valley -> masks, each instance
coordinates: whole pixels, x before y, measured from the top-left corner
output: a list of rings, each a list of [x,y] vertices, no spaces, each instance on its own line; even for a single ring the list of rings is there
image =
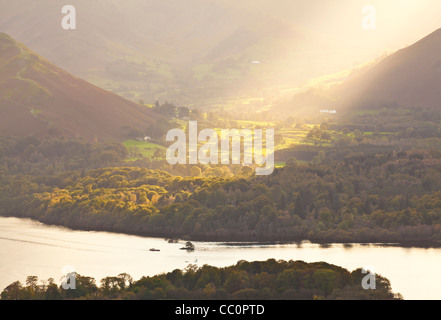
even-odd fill
[[[433,275],[436,253],[441,244],[441,31],[438,20],[430,16],[414,30],[403,28],[404,13],[430,12],[414,4],[401,4],[402,13],[379,3],[375,27],[361,28],[360,22],[366,21],[357,1],[321,2],[245,0],[238,2],[227,0],[130,0],[75,0],[75,28],[61,28],[60,4],[55,0],[37,2],[0,0],[0,222],[0,251],[9,265],[2,266],[11,280],[20,255],[37,248],[44,253],[52,272],[56,262],[69,260],[56,254],[59,247],[79,253],[77,261],[95,261],[84,269],[102,278],[99,286],[94,277],[76,274],[79,291],[64,291],[50,278],[39,283],[28,259],[20,269],[20,278],[29,273],[25,283],[13,282],[1,292],[2,299],[125,299],[130,300],[197,299],[277,299],[308,300],[359,299],[397,300],[404,298],[393,291],[388,274],[377,274],[378,291],[361,288],[363,261],[357,252],[371,247],[369,258],[396,279],[403,279],[403,275],[390,270],[395,264],[382,254],[393,251],[399,261],[406,261],[399,250],[426,255],[427,273]],[[119,269],[108,266],[96,273],[97,257],[108,259],[110,251]],[[310,259],[336,262],[306,262],[287,257],[284,248]],[[139,261],[153,264],[148,274],[139,274]],[[97,239],[88,246],[72,240],[76,236]],[[147,245],[133,251],[117,241]],[[248,253],[247,260],[231,261],[241,256],[236,245]],[[386,12],[396,17],[393,23],[384,23]],[[192,250],[169,251],[184,243]],[[410,286],[406,294],[417,296],[416,286]],[[127,271],[136,270],[138,278],[135,282]],[[345,258],[334,260],[330,252],[336,252]],[[11,224],[24,233],[7,231]],[[93,260],[87,256],[88,251],[97,253]],[[198,267],[198,262],[214,263]],[[102,272],[118,272],[116,277]],[[314,11],[314,19],[305,18]]]

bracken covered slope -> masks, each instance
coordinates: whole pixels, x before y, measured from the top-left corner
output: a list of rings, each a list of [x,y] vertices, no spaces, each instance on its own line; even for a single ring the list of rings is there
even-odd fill
[[[21,136],[33,134],[39,137],[51,136],[80,137],[91,140],[123,139],[128,126],[144,129],[153,121],[160,117],[150,109],[127,100],[115,94],[108,92],[70,74],[52,64],[6,34],[0,32],[0,134]]]

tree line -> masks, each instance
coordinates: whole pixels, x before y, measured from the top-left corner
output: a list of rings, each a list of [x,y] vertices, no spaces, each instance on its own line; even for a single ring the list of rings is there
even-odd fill
[[[235,265],[223,268],[205,265],[201,267],[190,265],[184,270],[177,269],[169,273],[148,277],[143,277],[136,282],[126,272],[114,277],[104,277],[98,285],[94,278],[75,274],[75,289],[64,290],[62,285],[57,285],[53,278],[39,282],[36,276],[27,277],[25,285],[18,281],[11,284],[4,289],[0,296],[2,300],[59,300],[68,299],[97,300],[101,299],[150,300],[172,299],[177,300],[323,300],[340,300],[345,299],[368,300],[387,300],[402,299],[401,295],[392,292],[389,280],[379,275],[375,275],[376,290],[363,290],[362,282],[366,274],[362,274],[362,269],[358,269],[351,272],[343,268],[322,262],[318,263],[306,263],[302,261],[278,261],[271,259],[266,261],[254,262],[240,261]]]
[[[116,141],[110,141],[102,143],[94,143],[80,139],[53,138],[47,139],[40,139],[34,136],[16,137],[0,136],[0,172],[3,174],[19,174],[42,175],[51,174],[75,170],[84,170],[121,164],[123,160],[129,155],[124,145]]]

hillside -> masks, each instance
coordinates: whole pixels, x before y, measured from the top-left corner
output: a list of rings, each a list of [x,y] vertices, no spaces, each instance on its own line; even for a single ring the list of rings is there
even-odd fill
[[[128,127],[133,127],[144,129],[153,121],[160,117],[148,108],[129,101],[117,95],[106,91],[73,76],[52,64],[23,45],[17,42],[8,35],[0,33],[0,134],[23,136],[33,134],[39,137],[49,136],[81,137],[90,140],[106,140],[112,138],[118,140],[124,139]]]
[[[405,108],[413,108],[417,107],[426,108],[437,108],[441,107],[441,28],[416,43],[393,54],[386,58],[363,74],[349,80],[336,90],[336,96],[340,98],[342,104],[360,103],[365,106],[365,101],[376,101],[380,103],[393,103]]]
[[[412,45],[387,56],[368,63],[352,70],[322,77],[316,81],[317,84],[295,94],[291,98],[279,103],[274,106],[274,110],[281,114],[318,114],[321,109],[336,109],[340,111],[353,108],[362,109],[370,109],[391,106],[406,108],[413,108],[432,109],[441,107],[441,28]]]

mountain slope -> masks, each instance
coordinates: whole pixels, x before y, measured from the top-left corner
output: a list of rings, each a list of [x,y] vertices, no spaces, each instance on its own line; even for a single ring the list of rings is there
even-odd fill
[[[353,108],[369,109],[387,106],[398,106],[404,108],[421,108],[426,109],[441,108],[441,29],[439,29],[414,44],[398,51],[386,57],[381,58],[351,72],[344,72],[334,75],[329,75],[322,83],[299,92],[286,101],[276,104],[272,109],[278,113],[301,114],[317,114],[320,110],[329,108],[341,110]]]
[[[388,103],[396,103],[402,107],[441,108],[441,29],[439,29],[416,43],[393,54],[386,58],[366,72],[344,83],[337,89],[335,94],[340,98],[340,103],[344,105],[349,105],[354,102],[373,101]]]
[[[72,137],[82,137],[89,140],[124,139],[125,128],[129,126],[143,129],[150,123],[160,117],[149,109],[129,101],[117,95],[106,91],[73,76],[57,67],[2,32],[0,38],[0,134],[15,135],[21,136],[31,134],[43,137],[49,135]]]

